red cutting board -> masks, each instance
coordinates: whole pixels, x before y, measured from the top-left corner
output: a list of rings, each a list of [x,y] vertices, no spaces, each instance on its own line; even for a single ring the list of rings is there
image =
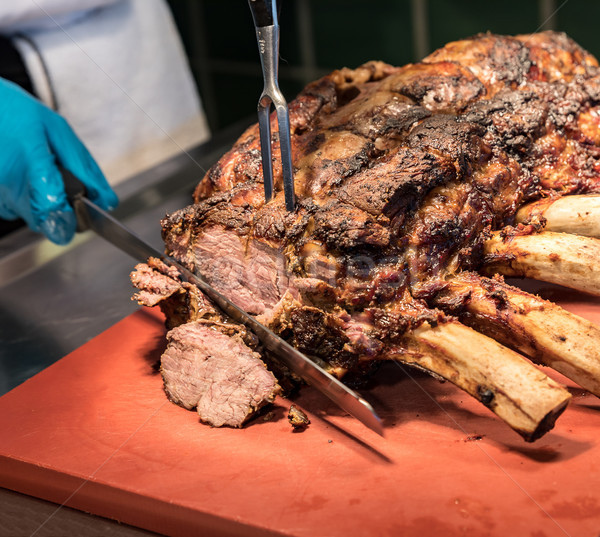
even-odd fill
[[[289,400],[278,400],[270,422],[260,418],[242,430],[215,429],[199,424],[196,414],[169,403],[164,395],[160,376],[153,367],[165,343],[161,316],[146,310],[138,311],[0,399],[0,486],[169,535],[399,536],[559,536],[598,537],[600,529],[600,405],[598,399],[571,385],[574,399],[553,430],[533,445],[525,442],[485,408],[449,384],[391,364],[380,371],[372,385],[362,391],[385,421],[386,437],[381,438],[331,405],[322,395],[307,387],[295,402],[309,413],[312,423],[303,433],[293,432],[286,418]],[[600,323],[599,301],[549,286],[544,291],[571,310]]]

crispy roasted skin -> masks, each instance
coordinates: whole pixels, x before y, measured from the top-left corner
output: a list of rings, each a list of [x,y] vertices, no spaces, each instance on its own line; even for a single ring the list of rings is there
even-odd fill
[[[252,261],[252,266],[271,270],[259,262],[263,253],[274,267],[281,257],[284,271],[274,276],[273,293],[259,295],[258,286],[248,309],[264,303],[254,311],[297,346],[328,361],[331,367],[362,372],[391,345],[401,346],[406,331],[423,323],[442,323],[457,312],[434,298],[445,288],[447,278],[459,272],[479,270],[483,262],[483,244],[490,232],[514,224],[516,212],[523,204],[540,198],[600,191],[600,71],[596,60],[562,33],[545,32],[533,35],[508,37],[485,34],[446,45],[417,64],[396,67],[372,61],[356,69],[341,69],[307,86],[289,106],[298,210],[285,212],[276,126],[273,122],[273,165],[277,194],[271,203],[264,203],[258,126],[251,126],[203,178],[194,192],[195,204],[165,218],[162,223],[167,252],[204,275],[234,301],[238,292],[223,282],[230,275],[214,263],[222,254],[205,246],[200,255],[197,247],[216,233],[236,235],[240,242],[228,244]],[[274,305],[288,293],[286,309]],[[522,233],[536,232],[533,226],[524,227]],[[244,288],[253,286],[242,278]]]

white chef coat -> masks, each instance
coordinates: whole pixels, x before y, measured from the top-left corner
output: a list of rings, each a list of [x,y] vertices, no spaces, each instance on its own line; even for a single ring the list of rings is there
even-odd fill
[[[114,184],[208,139],[209,131],[196,88],[170,10],[163,0],[12,0],[0,2],[0,33],[11,36],[22,55],[37,95],[51,107],[54,93],[58,111],[69,123],[100,165],[110,182]]]

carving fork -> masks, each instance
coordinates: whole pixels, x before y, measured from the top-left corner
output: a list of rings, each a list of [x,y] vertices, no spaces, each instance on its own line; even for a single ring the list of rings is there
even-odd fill
[[[253,17],[255,26],[264,81],[264,88],[258,102],[258,113],[264,183],[265,201],[268,202],[273,196],[273,179],[270,118],[271,105],[275,107],[278,124],[283,177],[283,181],[286,209],[293,212],[295,205],[295,199],[291,147],[289,114],[287,103],[279,88],[278,82],[279,30],[275,0],[248,0]]]

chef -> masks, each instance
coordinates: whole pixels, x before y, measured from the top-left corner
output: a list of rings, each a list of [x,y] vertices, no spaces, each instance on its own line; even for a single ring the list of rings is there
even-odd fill
[[[0,218],[7,220],[22,218],[32,230],[41,232],[54,242],[64,244],[70,241],[75,231],[75,218],[66,200],[57,164],[69,169],[87,186],[89,198],[108,210],[118,203],[111,186],[209,138],[209,130],[171,13],[163,0],[12,0],[0,3],[0,136]]]

